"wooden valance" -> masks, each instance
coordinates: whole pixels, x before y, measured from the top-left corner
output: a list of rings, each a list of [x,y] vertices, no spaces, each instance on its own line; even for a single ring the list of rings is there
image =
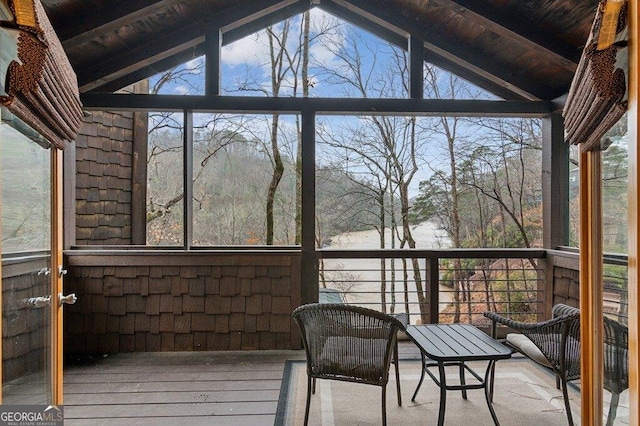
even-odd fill
[[[15,18],[14,22],[2,23],[4,27],[17,34],[17,60],[13,60],[7,68],[4,95],[0,97],[2,104],[14,114],[32,127],[58,148],[63,149],[67,144],[75,139],[82,121],[83,113],[78,91],[77,78],[39,0],[8,0],[9,7]]]
[[[574,144],[581,144],[581,151],[600,150],[600,138],[622,117],[627,108],[627,75],[628,69],[627,36],[627,0],[603,0],[599,4],[591,31],[576,71],[563,112],[567,142]]]

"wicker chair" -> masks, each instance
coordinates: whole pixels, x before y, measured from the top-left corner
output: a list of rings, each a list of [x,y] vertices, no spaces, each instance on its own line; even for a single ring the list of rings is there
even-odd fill
[[[400,385],[398,368],[397,331],[406,329],[405,317],[398,318],[374,310],[346,304],[308,304],[296,308],[292,315],[300,329],[306,354],[308,383],[304,425],[308,424],[311,395],[315,389],[315,379],[330,379],[374,385],[382,387],[382,409],[383,425],[386,425],[386,388],[392,358],[395,365],[398,401],[401,406]]]
[[[574,424],[570,407],[567,388],[567,383],[580,378],[580,314],[579,309],[562,304],[557,304],[552,308],[553,318],[546,321],[535,323],[526,323],[515,321],[492,312],[485,312],[484,316],[492,320],[492,336],[496,337],[497,323],[503,324],[524,335],[532,342],[545,359],[539,359],[529,351],[521,351],[548,368],[555,373],[558,387],[562,389],[569,426]],[[628,329],[614,320],[604,317],[604,388],[612,393],[607,425],[612,425],[615,418],[620,393],[628,388]],[[522,348],[514,347],[517,351]]]

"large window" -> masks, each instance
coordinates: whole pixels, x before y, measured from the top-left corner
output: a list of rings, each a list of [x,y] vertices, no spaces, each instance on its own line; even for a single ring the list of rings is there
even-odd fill
[[[149,113],[149,128],[147,142],[147,155],[146,172],[147,176],[145,213],[146,227],[146,244],[151,245],[182,245],[184,237],[184,174],[183,170],[184,150],[184,136],[183,113]],[[141,203],[141,199],[134,192],[131,203]]]
[[[451,117],[364,116],[360,117],[329,117],[321,119],[319,128],[316,180],[316,232],[323,245],[339,248],[406,248],[415,243],[415,248],[487,247],[542,247],[541,121],[536,119],[479,119]]]
[[[287,245],[296,244],[296,188],[299,177],[296,170],[300,123],[298,116],[264,115],[194,114],[193,151],[193,245]]]
[[[145,213],[147,245],[180,246],[186,244],[190,246],[283,245],[299,244],[296,222],[296,209],[300,199],[296,196],[299,179],[297,171],[300,126],[299,117],[287,115],[197,114],[189,115],[192,125],[187,126],[183,123],[184,115],[175,113],[150,113],[147,149],[147,176]],[[190,241],[184,241],[186,225],[191,226]],[[190,179],[185,179],[184,166],[189,167]],[[140,203],[141,199],[134,193],[132,203]],[[190,189],[192,196],[191,200],[184,200]],[[185,138],[186,128],[194,129]],[[187,217],[193,218],[185,223]]]

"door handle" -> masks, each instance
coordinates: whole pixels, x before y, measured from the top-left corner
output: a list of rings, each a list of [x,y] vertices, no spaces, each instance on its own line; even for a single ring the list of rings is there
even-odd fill
[[[25,303],[28,307],[33,308],[41,308],[46,306],[50,304],[51,298],[51,296],[40,296],[38,297],[33,297],[25,300]]]
[[[66,275],[68,271],[61,266],[59,266],[58,271],[58,275],[61,279],[64,275]]]
[[[59,303],[61,307],[64,304],[75,304],[77,300],[75,293],[71,293],[71,294],[65,296],[61,293],[59,293]]]

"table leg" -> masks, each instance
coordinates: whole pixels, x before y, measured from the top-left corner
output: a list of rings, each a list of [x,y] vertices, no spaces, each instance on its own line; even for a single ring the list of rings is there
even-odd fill
[[[421,351],[422,369],[421,376],[418,384],[411,399],[412,402],[414,402],[418,392],[423,382],[426,372],[426,367],[427,369],[425,356]]]
[[[490,401],[493,402],[494,389],[495,375],[495,360],[493,364],[491,367],[490,379],[489,386],[489,391]]]
[[[438,426],[444,426],[444,421],[446,405],[446,391],[447,393],[446,376],[444,362],[438,361],[438,367],[440,379],[440,399],[438,419]]]
[[[459,368],[460,372],[460,382],[463,387],[466,385],[465,378],[465,365],[463,361],[461,361],[460,364]],[[462,391],[462,395],[463,399],[467,399],[467,390],[463,388]]]
[[[494,410],[492,405],[493,381],[493,373],[495,365],[495,360],[490,360],[486,370],[485,377],[484,386],[485,396],[488,406],[489,410],[495,425],[499,426],[499,422],[496,414]]]

